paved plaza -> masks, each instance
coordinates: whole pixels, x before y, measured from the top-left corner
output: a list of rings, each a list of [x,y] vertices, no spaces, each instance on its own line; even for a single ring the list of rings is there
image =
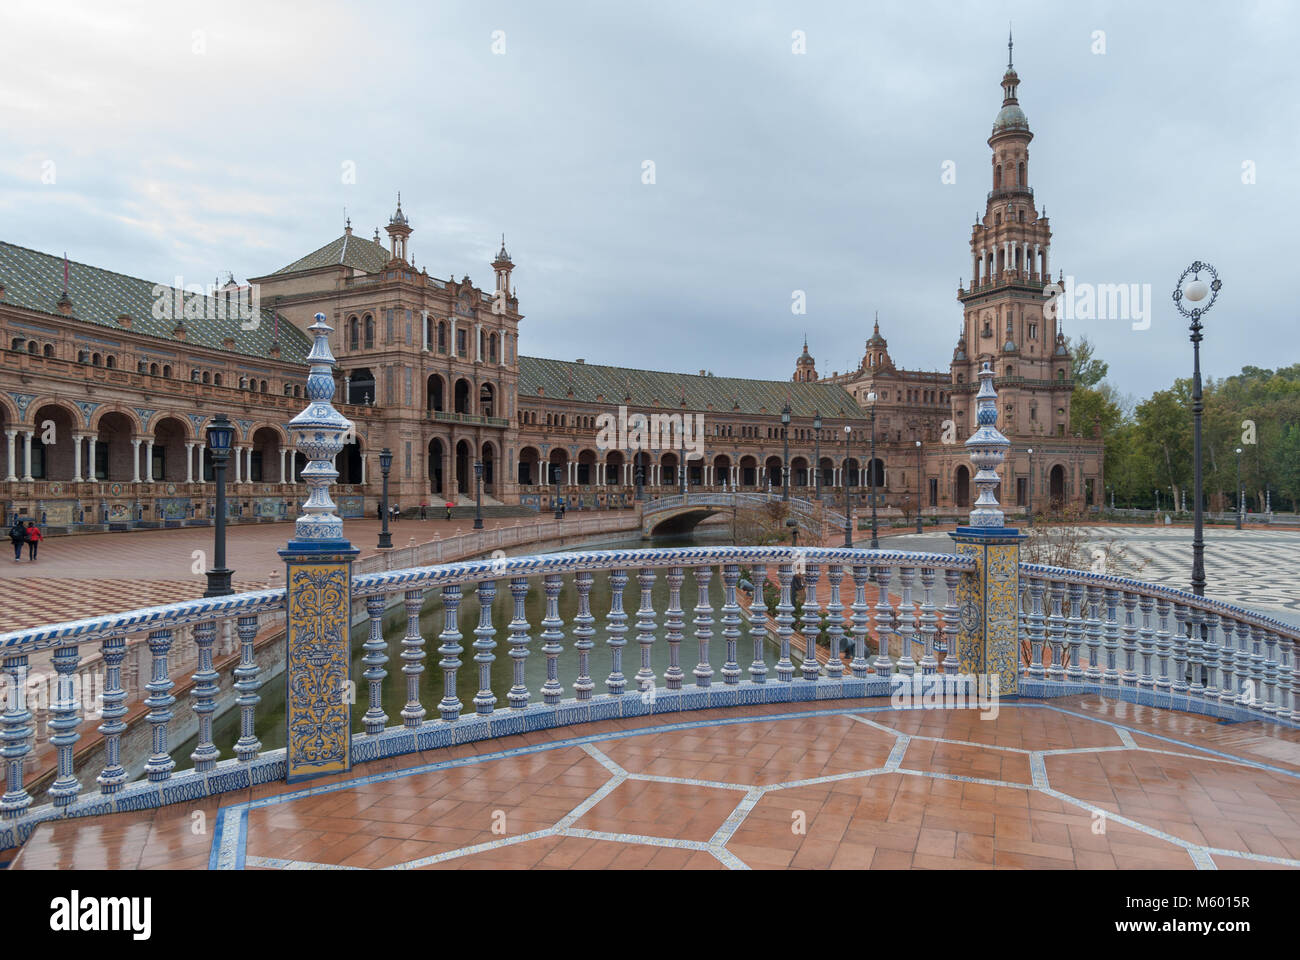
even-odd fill
[[[1204,718],[1086,696],[1041,703],[1003,704],[995,719],[970,710],[896,710],[885,704],[786,704],[691,713],[680,718],[644,717],[527,734],[377,762],[306,785],[270,784],[213,800],[150,811],[43,824],[12,864],[15,869],[155,868],[308,869],[327,867],[408,869],[595,868],[868,868],[1229,869],[1300,868],[1300,732],[1261,723],[1224,725]]]
[[[36,563],[0,558],[0,621],[10,630],[201,597],[206,585],[205,570],[212,565],[213,528],[198,527],[59,537],[42,542]],[[234,525],[228,528],[227,566],[234,570],[233,585],[236,591],[265,588],[273,574],[283,585],[283,564],[277,553],[293,535],[293,523]],[[413,537],[417,544],[472,531],[473,518],[404,520],[389,525],[394,547],[406,547]],[[374,554],[381,522],[373,519],[345,520],[344,533],[360,551],[359,558]],[[527,518],[485,517],[485,530],[527,522]]]

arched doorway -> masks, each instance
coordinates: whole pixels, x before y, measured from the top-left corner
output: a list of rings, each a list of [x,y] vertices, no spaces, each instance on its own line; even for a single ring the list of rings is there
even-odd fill
[[[877,491],[884,489],[885,485],[885,471],[883,460],[878,457],[870,461],[865,477],[866,485],[874,484]]]
[[[782,484],[782,462],[780,458],[775,456],[767,457],[764,466],[764,482],[773,489],[779,489]]]
[[[472,455],[470,445],[464,439],[456,443],[456,476],[457,492],[466,496],[470,495],[470,485],[472,478]]]
[[[77,421],[72,413],[61,405],[47,404],[35,412],[31,452],[31,476],[38,480],[72,480],[74,476],[74,443],[79,444],[83,454],[81,466],[83,477],[91,477],[90,466],[83,457],[87,446],[83,441],[73,439],[74,425]],[[19,447],[18,457],[23,456]],[[47,444],[46,437],[52,441]]]
[[[964,464],[958,466],[955,474],[954,493],[954,502],[956,507],[965,508],[970,506],[970,475],[968,467]]]
[[[548,484],[553,485],[564,485],[568,483],[567,472],[568,457],[567,452],[560,448],[556,448],[551,451],[549,458],[548,471]]]
[[[1050,507],[1053,512],[1059,512],[1063,508],[1065,501],[1065,474],[1064,467],[1060,464],[1053,466],[1049,474],[1049,497]]]
[[[740,482],[742,487],[753,487],[757,485],[758,481],[757,475],[758,471],[757,461],[755,457],[747,455],[740,460]]]
[[[467,379],[462,378],[457,380],[455,385],[454,410],[456,413],[471,414],[470,405],[470,385]]]
[[[353,442],[346,445],[336,459],[336,468],[339,474],[336,482],[340,484],[359,484],[363,482],[362,456],[361,442],[359,438]]]
[[[596,455],[594,451],[586,449],[579,452],[576,469],[576,482],[582,486],[590,486],[595,482],[596,470]]]
[[[843,468],[844,472],[841,482],[846,482],[850,488],[855,488],[860,486],[860,480],[865,478],[860,476],[860,466],[859,461],[855,458],[850,457],[845,460]]]
[[[725,455],[719,455],[713,460],[711,475],[711,485],[717,487],[725,485],[730,488],[734,482],[731,473],[731,459]]]
[[[184,424],[176,417],[165,417],[154,426],[153,466],[152,475],[156,482],[185,482],[189,473],[186,465],[189,452],[186,446],[187,432]]]
[[[809,485],[810,481],[810,473],[807,460],[801,456],[791,459],[791,485],[797,487],[805,487]]]
[[[491,443],[483,443],[481,451],[481,458],[483,466],[482,481],[484,495],[495,495],[495,449]]]
[[[445,382],[439,374],[431,374],[426,380],[426,412],[444,411]]]
[[[485,382],[481,385],[479,401],[480,409],[480,415],[487,417],[493,417],[495,408],[495,391],[494,386],[490,383]]]
[[[611,451],[607,456],[605,468],[605,485],[610,486],[616,486],[622,484],[622,477],[625,461],[624,454],[620,451]]]
[[[272,427],[261,427],[254,431],[252,438],[252,448],[250,474],[247,479],[252,482],[275,483],[282,482],[281,471],[281,443],[279,435]]]
[[[660,484],[664,486],[676,487],[680,481],[678,476],[679,460],[677,453],[669,452],[661,456],[660,469]]]
[[[444,464],[446,452],[443,441],[439,438],[432,438],[427,447],[428,462],[428,472],[431,494],[444,495]]]
[[[540,458],[539,452],[533,447],[525,447],[520,451],[517,469],[518,483],[522,486],[531,486],[540,483],[541,478],[538,466]]]
[[[132,465],[132,456],[139,451],[131,442],[134,431],[132,422],[128,416],[120,412],[110,412],[100,418],[96,432],[95,465],[83,464],[86,477],[109,481],[130,481],[137,474]]]

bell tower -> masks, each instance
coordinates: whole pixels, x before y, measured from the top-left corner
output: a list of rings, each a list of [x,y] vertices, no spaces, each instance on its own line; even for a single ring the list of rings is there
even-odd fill
[[[397,196],[397,207],[388,224],[386,230],[390,238],[390,247],[392,260],[404,262],[408,261],[408,242],[412,229],[406,216],[402,211],[399,192]]]
[[[1069,367],[1063,382],[1057,373],[1061,365],[1057,324],[1053,311],[1043,309],[1048,302],[1044,289],[1050,282],[1050,244],[1052,235],[1048,218],[1037,210],[1033,188],[1029,184],[1029,145],[1034,138],[1018,98],[1019,78],[1012,61],[1013,41],[1008,37],[1008,63],[1001,81],[1003,100],[987,142],[991,150],[991,185],[984,215],[973,224],[970,238],[971,276],[969,284],[957,291],[964,310],[962,335],[952,363],[954,416],[964,436],[976,430],[973,396],[983,362],[989,362],[996,378],[1000,421],[1008,436],[1063,435],[1069,421]]]

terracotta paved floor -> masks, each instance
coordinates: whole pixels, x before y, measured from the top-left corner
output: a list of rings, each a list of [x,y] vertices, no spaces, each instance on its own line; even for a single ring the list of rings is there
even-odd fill
[[[1088,696],[1041,703],[1003,704],[995,719],[982,719],[977,711],[898,711],[876,701],[777,705],[623,720],[524,735],[364,765],[351,774],[293,787],[275,783],[210,802],[41,826],[15,861],[14,868],[419,868],[461,869],[546,868],[1199,868],[1300,868],[1300,732],[1258,723],[1228,724]]]

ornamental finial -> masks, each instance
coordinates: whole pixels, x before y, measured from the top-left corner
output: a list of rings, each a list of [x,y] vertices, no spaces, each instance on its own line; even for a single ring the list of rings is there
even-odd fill
[[[977,414],[977,429],[965,442],[972,463],[976,468],[975,484],[980,494],[970,514],[970,526],[983,528],[1000,528],[1004,526],[1004,516],[997,501],[995,492],[999,479],[995,469],[1003,463],[1010,441],[997,430],[997,395],[993,385],[994,373],[987,359],[979,372],[980,387],[976,396]]]
[[[303,504],[303,513],[295,522],[295,540],[334,547],[347,544],[343,537],[342,521],[330,496],[329,487],[339,476],[333,462],[345,444],[345,439],[354,429],[354,424],[335,409],[331,402],[335,392],[333,371],[336,361],[331,351],[328,336],[333,330],[323,313],[317,313],[309,329],[315,340],[307,358],[311,365],[306,386],[309,405],[289,422],[289,429],[295,436],[295,445],[309,460],[299,475],[309,488],[308,498]]]

